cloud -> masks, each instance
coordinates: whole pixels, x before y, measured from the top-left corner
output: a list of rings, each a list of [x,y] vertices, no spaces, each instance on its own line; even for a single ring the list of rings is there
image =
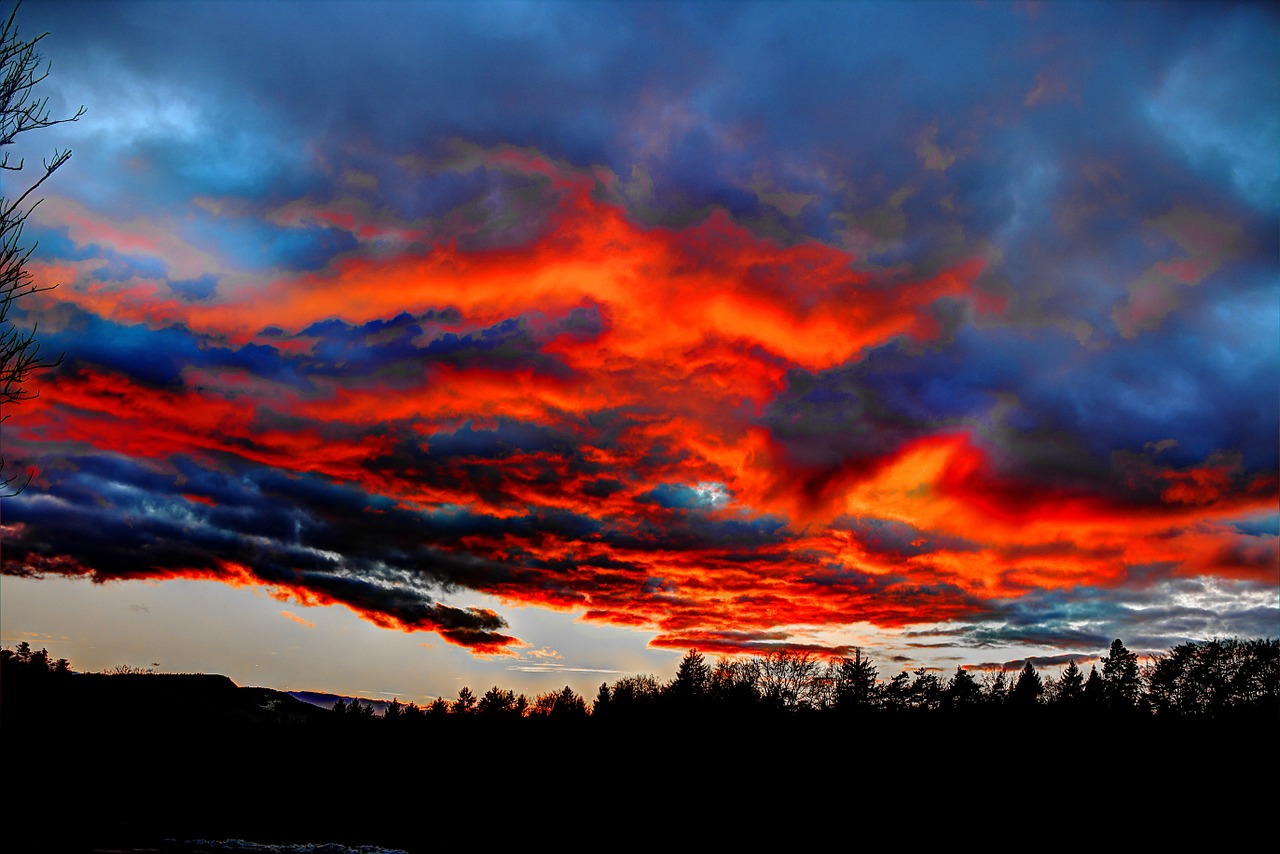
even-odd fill
[[[1014,8],[859,4],[548,4],[496,8],[331,6],[300,34],[292,6],[252,6],[229,38],[219,8],[191,2],[162,10],[116,3],[68,18],[58,37],[59,98],[98,103],[72,137],[86,171],[32,216],[40,293],[16,313],[67,358],[6,428],[6,458],[39,469],[31,491],[6,501],[5,572],[119,578],[196,576],[265,587],[293,604],[341,603],[382,627],[429,632],[483,654],[522,650],[500,612],[464,603],[469,592],[653,632],[653,644],[738,652],[818,646],[859,622],[893,630],[943,624],[956,644],[1037,644],[1074,653],[1127,632],[1137,644],[1199,631],[1262,632],[1273,615],[1255,596],[1275,588],[1278,403],[1274,224],[1258,190],[1269,180],[1257,157],[1275,114],[1255,85],[1274,19],[1255,10],[1132,6],[1119,13],[1066,4],[1028,15]],[[1182,605],[1133,604],[1152,590]],[[307,69],[317,54],[333,60],[323,79]],[[345,47],[378,43],[376,57]]]
[[[281,610],[280,614],[287,619],[305,626],[309,628],[315,628],[315,623],[311,622],[291,611],[285,610]]]

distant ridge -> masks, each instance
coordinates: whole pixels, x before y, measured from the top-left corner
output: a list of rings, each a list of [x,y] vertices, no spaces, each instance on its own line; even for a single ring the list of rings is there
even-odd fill
[[[313,691],[285,691],[284,693],[297,700],[322,709],[331,710],[339,699],[346,704],[358,699],[362,705],[372,706],[376,715],[383,715],[391,701],[373,699]]]

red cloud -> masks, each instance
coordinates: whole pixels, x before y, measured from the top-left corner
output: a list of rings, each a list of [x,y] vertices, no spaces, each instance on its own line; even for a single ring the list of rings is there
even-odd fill
[[[885,280],[859,270],[849,253],[818,243],[784,246],[751,233],[719,211],[686,228],[643,228],[609,200],[608,182],[525,151],[475,152],[491,166],[545,179],[551,213],[532,242],[471,251],[442,225],[404,227],[402,237],[430,248],[381,257],[352,255],[317,273],[280,277],[259,290],[239,290],[207,305],[159,299],[153,291],[64,288],[47,295],[114,318],[173,323],[238,344],[270,344],[301,371],[324,357],[325,334],[302,331],[336,316],[352,327],[409,313],[456,310],[397,363],[313,373],[306,384],[290,384],[235,370],[190,366],[178,386],[158,390],[87,364],[51,376],[16,428],[21,449],[86,447],[147,462],[158,470],[179,454],[217,472],[251,464],[353,485],[409,509],[464,508],[486,524],[430,544],[441,560],[484,562],[507,571],[453,570],[447,581],[517,602],[580,610],[590,619],[655,629],[655,643],[735,653],[784,640],[787,626],[839,626],[860,621],[889,626],[964,618],[1029,589],[1114,584],[1128,565],[1163,562],[1224,574],[1255,574],[1276,556],[1274,539],[1260,544],[1220,525],[1196,526],[1206,516],[1275,508],[1275,475],[1246,479],[1237,461],[1218,457],[1184,470],[1117,458],[1118,492],[1105,494],[1013,476],[994,464],[975,427],[953,426],[830,466],[802,465],[760,424],[760,414],[794,372],[838,366],[895,337],[926,343],[939,333],[934,306],[941,299],[971,300],[981,261],[968,261],[919,280]],[[430,631],[481,654],[507,654],[521,641],[496,631],[501,619],[487,611],[394,610],[304,575],[285,582],[213,555],[211,568],[139,565],[127,570],[88,565],[69,554],[33,548],[5,570],[130,577],[180,575],[268,587],[285,602],[344,605],[383,627]],[[505,421],[536,425],[562,438],[562,445],[433,456],[433,444],[462,428],[495,433]],[[433,360],[426,351],[436,333],[473,337],[515,320],[533,343],[503,360]],[[916,547],[875,551],[842,525],[849,518],[885,519],[932,535]],[[726,503],[690,510],[653,499],[664,485],[717,483]],[[307,212],[301,202],[279,217],[314,217],[359,231],[376,225],[360,207]],[[600,321],[580,335],[556,325],[578,311]],[[223,508],[219,500],[182,486],[194,511]],[[557,512],[595,525],[554,527]],[[75,227],[111,238],[106,225],[83,222]]]

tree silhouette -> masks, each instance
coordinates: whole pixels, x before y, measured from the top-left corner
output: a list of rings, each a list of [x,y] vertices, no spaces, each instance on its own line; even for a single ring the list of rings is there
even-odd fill
[[[1009,704],[1020,710],[1026,710],[1037,706],[1044,692],[1044,687],[1041,679],[1030,660],[1027,660],[1023,669],[1009,695]]]
[[[692,648],[681,660],[675,677],[664,692],[666,696],[677,704],[686,706],[704,698],[708,690],[710,681],[710,669],[701,653]]]
[[[567,685],[563,689],[542,694],[536,698],[531,712],[535,716],[557,721],[569,721],[585,719],[588,715],[584,699]]]
[[[514,691],[502,689],[495,685],[480,698],[477,704],[477,710],[479,714],[488,718],[512,718],[517,717],[517,700]]]
[[[1184,643],[1174,647],[1168,655],[1159,657],[1150,669],[1148,697],[1156,713],[1196,716],[1212,716],[1239,710],[1268,710],[1274,712],[1279,694],[1277,662],[1280,658],[1280,641],[1225,639],[1214,639],[1209,641]]]
[[[785,709],[812,708],[819,705],[821,690],[816,678],[819,671],[819,661],[812,652],[783,649],[768,653],[760,661],[760,689],[763,701],[771,705]]]
[[[1105,700],[1105,686],[1102,677],[1099,675],[1096,666],[1091,666],[1090,676],[1085,680],[1083,693],[1085,702],[1092,706],[1101,706]]]
[[[911,675],[908,671],[904,670],[891,679],[884,689],[883,695],[884,705],[887,710],[897,712],[904,711],[911,706]]]
[[[1008,699],[1008,689],[1006,673],[1002,668],[993,678],[989,674],[984,680],[985,697],[988,703],[994,705],[1003,705]]]
[[[1061,678],[1057,681],[1055,690],[1051,698],[1053,702],[1067,706],[1073,706],[1082,702],[1084,698],[1084,677],[1073,659],[1062,673]]]
[[[862,657],[860,648],[854,648],[854,658],[842,657],[833,661],[833,703],[835,708],[847,711],[852,710],[865,710],[874,706],[877,698],[877,670],[869,660]]]
[[[6,673],[37,677],[45,677],[51,675],[65,676],[72,672],[69,661],[64,658],[52,661],[46,648],[33,650],[28,642],[24,641],[18,644],[15,650],[3,649],[0,653],[0,658]]]
[[[912,673],[913,678],[910,688],[910,704],[913,709],[924,711],[932,711],[940,708],[942,702],[943,690],[941,682],[938,676],[922,666]]]
[[[978,683],[969,672],[958,665],[956,671],[946,689],[945,703],[950,707],[957,710],[974,708],[980,704],[982,700],[981,688]]]
[[[610,694],[610,690],[607,683],[601,683],[598,690],[597,695],[593,703],[592,712],[593,716],[597,716],[609,713]]]
[[[450,712],[455,715],[467,715],[473,713],[476,709],[477,699],[469,687],[463,686],[459,691],[457,698],[450,707]]]
[[[1103,658],[1102,682],[1104,699],[1109,709],[1124,710],[1132,709],[1136,706],[1142,687],[1136,654],[1127,649],[1119,638],[1112,642],[1108,655]]]
[[[755,659],[745,660],[731,660],[721,657],[711,672],[709,683],[709,691],[715,702],[724,710],[734,713],[744,712],[757,706],[760,700],[759,686],[760,676],[758,663]]]
[[[55,150],[51,159],[44,160],[35,180],[23,188],[16,178],[5,178],[4,187],[17,190],[16,196],[0,195],[0,424],[9,417],[4,406],[35,397],[38,393],[27,387],[31,377],[39,370],[56,366],[62,360],[42,358],[34,324],[30,329],[20,328],[10,317],[16,300],[54,287],[37,285],[26,265],[36,244],[24,247],[21,239],[25,221],[40,201],[28,203],[29,197],[72,156],[69,149]],[[0,34],[0,147],[9,146],[23,133],[77,120],[84,112],[83,105],[72,117],[51,118],[46,98],[35,97],[34,90],[48,75],[49,69],[36,46],[48,33],[26,40],[19,37],[16,16],[19,4],[15,4]],[[4,460],[0,456],[0,493],[15,494],[25,488],[31,477],[16,485],[17,475],[3,475]],[[6,149],[0,157],[0,170],[12,173],[24,171],[24,160],[12,163]]]
[[[616,681],[611,691],[609,710],[611,716],[630,718],[650,712],[661,694],[661,686],[656,677],[649,674],[622,677]]]

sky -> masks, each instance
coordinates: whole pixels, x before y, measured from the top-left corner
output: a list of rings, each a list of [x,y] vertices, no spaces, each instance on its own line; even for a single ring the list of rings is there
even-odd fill
[[[34,379],[40,397],[5,409],[5,471],[35,472],[28,489],[1,502],[3,645],[26,640],[89,671],[119,665],[224,673],[240,683],[417,700],[499,685],[533,694],[569,684],[584,693],[630,672],[668,676],[689,647],[713,657],[795,649],[833,657],[861,648],[887,678],[902,669],[1097,661],[1115,637],[1146,653],[1194,639],[1280,635],[1280,13],[1263,3],[792,3],[26,2],[17,21],[52,65],[39,90],[56,116],[87,108],[80,121],[26,134],[12,151],[34,165],[56,147],[73,149],[25,226],[35,281],[58,288],[24,299],[15,314],[62,363]]]

